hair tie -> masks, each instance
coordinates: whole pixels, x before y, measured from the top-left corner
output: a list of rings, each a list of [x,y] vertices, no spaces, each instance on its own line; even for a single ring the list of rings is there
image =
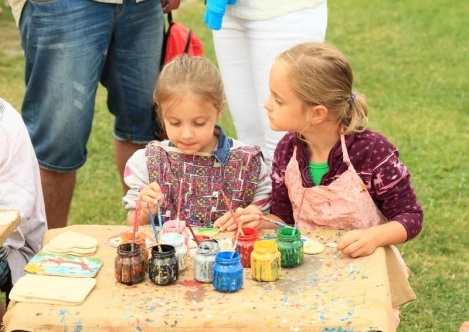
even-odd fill
[[[356,97],[356,93],[352,93],[349,101],[350,104],[354,101]]]

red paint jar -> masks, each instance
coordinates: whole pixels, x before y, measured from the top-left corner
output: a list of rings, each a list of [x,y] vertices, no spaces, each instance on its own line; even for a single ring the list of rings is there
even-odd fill
[[[240,261],[244,268],[249,268],[251,265],[251,253],[253,250],[254,244],[258,239],[258,231],[254,228],[246,227],[241,229],[245,235],[239,234],[238,238],[238,242],[236,248],[236,252],[238,252],[240,256]],[[235,238],[232,240],[235,241]]]

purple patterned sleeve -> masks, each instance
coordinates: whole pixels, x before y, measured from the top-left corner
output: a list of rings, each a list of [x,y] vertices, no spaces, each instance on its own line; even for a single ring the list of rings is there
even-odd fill
[[[376,140],[373,152],[377,155],[376,162],[373,166],[370,192],[377,205],[388,220],[400,222],[404,226],[407,231],[407,241],[417,236],[421,232],[423,221],[423,211],[417,200],[415,192],[410,182],[410,174],[406,166],[401,163],[399,159],[399,153],[396,147],[394,146],[383,137]]]

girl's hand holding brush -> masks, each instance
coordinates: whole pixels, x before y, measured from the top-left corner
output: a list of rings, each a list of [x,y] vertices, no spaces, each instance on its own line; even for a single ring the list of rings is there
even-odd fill
[[[237,208],[234,212],[235,217],[238,221],[242,222],[243,227],[259,228],[259,226],[265,222],[261,219],[262,213],[255,205],[250,205],[245,208]],[[237,229],[237,224],[232,215],[230,210],[221,217],[217,219],[213,225],[214,228],[218,228],[222,231],[233,231]]]
[[[161,189],[157,182],[153,182],[143,188],[140,192],[140,207],[141,211],[140,218],[140,225],[150,224],[150,220],[149,211],[147,208],[147,202],[150,204],[151,210],[150,210],[153,215],[156,215],[157,211],[157,201],[161,206],[164,201],[164,195],[161,191]],[[128,214],[127,219],[127,225],[133,225],[134,219],[135,210]]]

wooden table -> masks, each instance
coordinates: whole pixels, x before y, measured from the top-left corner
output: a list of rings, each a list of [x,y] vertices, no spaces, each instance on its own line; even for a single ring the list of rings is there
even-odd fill
[[[303,264],[297,268],[282,269],[281,279],[274,282],[257,282],[250,277],[250,269],[245,269],[243,288],[235,293],[222,293],[215,291],[212,284],[204,284],[193,280],[192,259],[189,260],[189,267],[181,273],[176,284],[168,286],[157,286],[147,278],[139,285],[127,286],[116,282],[114,276],[114,260],[116,249],[105,244],[105,240],[111,236],[127,230],[129,226],[89,225],[78,225],[59,229],[50,230],[45,234],[44,243],[66,230],[78,232],[92,236],[99,240],[98,250],[94,256],[102,258],[104,263],[97,276],[96,286],[81,305],[73,306],[64,306],[29,303],[11,302],[4,320],[7,332],[16,330],[37,331],[215,331],[379,331],[395,331],[391,298],[394,276],[390,279],[388,274],[389,258],[394,261],[393,252],[379,247],[373,255],[355,259],[345,256],[330,245],[323,253],[316,255],[305,255]],[[321,230],[303,234],[325,244],[336,243],[342,234],[338,231]],[[400,304],[411,301],[416,296],[407,292]],[[260,232],[261,237],[268,238],[275,237],[275,232]],[[152,228],[142,227],[148,235]]]

